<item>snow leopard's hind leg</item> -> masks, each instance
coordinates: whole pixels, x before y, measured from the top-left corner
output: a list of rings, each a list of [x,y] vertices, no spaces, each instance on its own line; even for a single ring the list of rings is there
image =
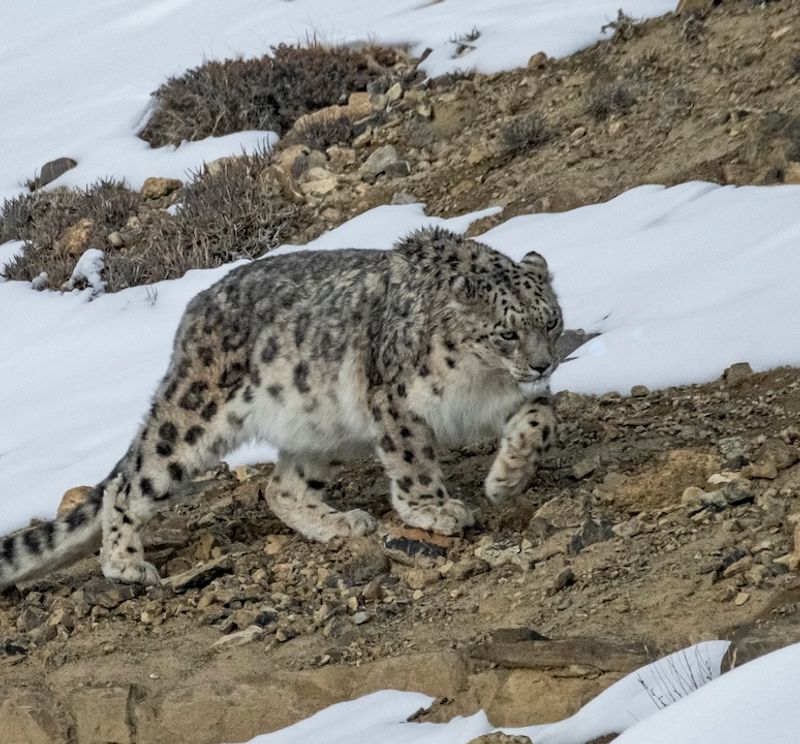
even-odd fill
[[[337,467],[329,462],[308,457],[291,456],[282,452],[266,489],[265,498],[271,510],[282,522],[308,539],[325,542],[335,537],[345,537],[363,535],[374,531],[376,524],[374,519],[364,511],[357,509],[340,512],[324,502],[324,495],[327,487],[335,475]]]
[[[191,479],[218,463],[221,457],[237,444],[238,427],[233,424],[217,391],[206,384],[188,380],[172,385],[168,376],[159,393],[148,417],[119,468],[119,472],[107,485],[103,494],[101,560],[103,573],[108,579],[128,583],[156,584],[159,580],[157,569],[145,561],[141,532],[146,521],[171,501],[191,491]]]
[[[545,396],[527,402],[515,413],[510,417],[505,426],[496,456],[485,481],[485,494],[490,501],[496,503],[508,497],[517,495],[524,491],[536,473],[540,462],[555,440],[557,421],[550,399]]]

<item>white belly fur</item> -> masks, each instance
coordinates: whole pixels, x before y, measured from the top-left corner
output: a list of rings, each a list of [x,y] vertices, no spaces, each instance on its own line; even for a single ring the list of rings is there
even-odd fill
[[[451,384],[445,386],[441,397],[419,387],[413,390],[412,404],[416,412],[424,418],[433,430],[438,443],[451,446],[461,446],[489,441],[499,436],[508,417],[521,406],[528,395],[507,374],[493,373],[494,374],[454,375]]]

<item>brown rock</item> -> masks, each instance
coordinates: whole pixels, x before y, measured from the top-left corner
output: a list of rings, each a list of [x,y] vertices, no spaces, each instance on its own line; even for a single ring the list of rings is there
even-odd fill
[[[545,52],[540,51],[532,55],[529,59],[527,66],[529,70],[539,69],[543,68],[547,65],[548,61],[548,57]]]
[[[82,218],[76,223],[67,227],[55,242],[54,249],[57,255],[77,257],[81,255],[89,246],[95,222],[87,218]]]
[[[569,676],[578,676],[599,671],[608,672],[630,672],[653,660],[645,643],[617,643],[594,638],[576,637],[563,639],[537,640],[504,643],[490,642],[477,647],[472,652],[473,658],[494,663],[508,669],[556,669]]]
[[[172,589],[176,592],[182,592],[192,588],[197,588],[205,586],[218,576],[231,571],[232,567],[232,561],[230,555],[224,555],[216,559],[200,565],[179,574],[171,576],[163,580],[163,585]]]
[[[3,723],[3,740],[8,743],[31,744],[64,744],[68,741],[76,741],[68,732],[67,726],[60,724],[53,696],[26,690],[11,688],[0,703],[0,718]]]
[[[412,589],[421,589],[440,580],[441,576],[439,570],[432,568],[413,568],[406,573],[405,578],[405,583]]]
[[[754,373],[748,362],[740,362],[732,365],[725,370],[723,374],[723,378],[727,384],[736,384],[749,377]]]
[[[111,582],[102,577],[94,577],[83,588],[84,599],[89,606],[98,606],[107,609],[115,608],[125,601],[137,597],[144,593],[144,587],[139,584],[119,584]]]
[[[40,188],[52,182],[69,170],[77,166],[77,162],[73,159],[68,157],[62,157],[48,162],[43,165],[38,176],[34,181],[32,185],[34,189]]]
[[[77,486],[67,490],[63,495],[56,512],[58,518],[63,517],[78,506],[86,502],[89,498],[94,489],[89,486]]]
[[[340,105],[329,106],[303,115],[295,121],[292,130],[299,131],[311,124],[316,122],[345,117],[354,122],[358,121],[371,115],[373,107],[370,100],[370,94],[365,92],[358,92],[351,94],[346,105]]]
[[[800,162],[791,161],[786,166],[784,173],[784,183],[789,184],[800,184]]]
[[[532,744],[532,741],[529,737],[521,735],[511,735],[499,732],[479,736],[471,740],[468,744]]]
[[[205,173],[211,176],[215,176],[225,171],[228,167],[228,166],[233,164],[238,160],[238,156],[226,156],[214,160],[205,164]]]
[[[263,639],[266,634],[265,628],[256,625],[251,625],[238,632],[231,633],[222,637],[213,644],[213,647],[220,648],[228,648],[241,646]]]
[[[169,195],[183,187],[182,182],[178,179],[158,177],[150,177],[145,180],[141,189],[142,196],[146,199],[158,199]]]
[[[129,708],[133,691],[131,687],[114,687],[92,688],[77,691],[75,698],[75,740],[83,744],[104,744],[111,742],[122,744],[132,744],[135,740],[129,724]]]
[[[723,575],[724,578],[728,578],[745,572],[751,568],[753,564],[753,556],[747,555],[731,564],[724,570]]]
[[[762,462],[760,463],[753,463],[742,469],[742,475],[745,477],[772,480],[776,479],[779,473],[773,462]]]

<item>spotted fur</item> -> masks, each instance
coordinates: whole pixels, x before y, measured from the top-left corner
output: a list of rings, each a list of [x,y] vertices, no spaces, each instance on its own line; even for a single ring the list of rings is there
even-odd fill
[[[104,576],[117,581],[157,583],[157,570],[143,559],[142,526],[155,510],[188,489],[193,478],[241,443],[255,439],[273,444],[281,453],[265,498],[279,519],[310,539],[325,541],[333,537],[365,534],[375,528],[374,518],[360,510],[340,512],[325,504],[324,496],[337,462],[375,453],[391,481],[391,503],[406,524],[446,534],[458,533],[474,521],[465,503],[448,495],[435,449],[500,438],[499,452],[486,480],[486,494],[493,502],[524,489],[554,437],[555,419],[546,395],[549,377],[557,363],[555,342],[562,330],[561,314],[544,259],[532,251],[518,264],[485,245],[440,229],[416,231],[390,251],[348,250],[297,253],[255,261],[237,269],[191,301],[178,328],[168,372],[155,393],[151,409],[124,457],[84,504],[65,517],[0,540],[0,587],[42,575],[102,543],[101,557]]]

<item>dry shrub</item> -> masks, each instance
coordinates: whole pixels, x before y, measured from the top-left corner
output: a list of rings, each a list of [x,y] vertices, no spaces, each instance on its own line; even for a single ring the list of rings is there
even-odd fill
[[[604,34],[609,31],[613,31],[611,39],[611,43],[618,43],[628,41],[640,33],[641,27],[641,23],[626,13],[621,9],[619,9],[615,20],[609,22],[601,27],[601,33]]]
[[[312,43],[306,46],[281,45],[272,49],[272,54],[255,59],[238,59],[208,62],[166,82],[154,94],[154,112],[140,136],[155,147],[246,130],[273,130],[282,135],[302,114],[339,103],[352,92],[365,90],[368,82],[384,73],[382,65],[396,61],[394,50],[373,47],[361,50]]]
[[[143,202],[138,194],[121,185],[102,182],[85,190],[38,192],[7,201],[0,213],[0,235],[26,241],[22,253],[7,264],[3,271],[6,278],[31,281],[45,271],[47,279],[40,288],[58,289],[68,280],[77,257],[59,256],[54,249],[55,242],[65,229],[85,217],[96,220],[96,228],[89,245],[106,251],[104,278],[110,291],[181,276],[189,269],[214,267],[236,259],[257,257],[287,240],[300,229],[303,215],[300,208],[285,199],[277,183],[264,176],[271,155],[264,150],[257,154],[235,158],[217,164],[211,172],[197,173],[183,189],[182,200],[174,215]],[[105,238],[113,230],[120,230],[126,240],[120,248],[111,247]]]
[[[623,82],[616,81],[612,82],[597,82],[587,96],[587,111],[596,119],[602,119],[612,114],[620,114],[626,112],[635,101],[635,97],[629,86]]]
[[[282,147],[297,144],[304,144],[314,150],[324,151],[328,148],[335,145],[348,145],[360,131],[348,116],[340,115],[313,119],[298,127],[294,127],[288,135],[281,142]],[[363,125],[360,130],[364,129]]]
[[[24,194],[5,201],[0,212],[0,243],[9,240],[20,240],[33,241],[43,245],[52,245],[66,228],[84,217],[94,222],[94,237],[99,240],[104,239],[107,234],[121,227],[127,219],[138,207],[142,197],[129,189],[121,182],[102,179],[85,189],[57,189]]]
[[[532,114],[514,118],[502,128],[501,135],[501,140],[504,151],[508,154],[517,154],[528,151],[545,143],[551,139],[553,134],[538,115]]]

